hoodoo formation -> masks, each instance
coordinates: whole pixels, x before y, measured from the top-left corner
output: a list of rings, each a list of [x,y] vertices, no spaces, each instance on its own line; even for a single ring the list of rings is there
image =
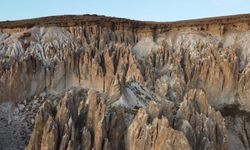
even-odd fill
[[[63,16],[49,17],[27,20],[0,22],[0,150],[89,150],[93,149],[98,150],[135,150],[140,149],[151,150],[206,150],[245,150],[250,149],[250,14],[242,15],[176,22],[146,22],[92,15],[74,16]]]

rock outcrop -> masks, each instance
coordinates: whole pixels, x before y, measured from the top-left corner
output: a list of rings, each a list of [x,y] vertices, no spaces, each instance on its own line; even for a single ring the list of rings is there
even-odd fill
[[[0,141],[1,149],[51,150],[100,149],[231,149],[250,149],[250,123],[249,119],[250,107],[250,26],[250,15],[245,15],[167,23],[145,22],[99,16],[84,15],[86,16],[70,16],[52,17],[12,22],[0,22]]]
[[[138,149],[189,149],[189,145],[187,140],[183,133],[175,130],[170,127],[166,117],[159,118],[159,111],[157,111],[158,107],[156,106],[146,108],[142,108],[138,110],[126,109],[123,107],[113,107],[108,104],[110,99],[108,99],[105,95],[95,91],[89,90],[72,90],[67,92],[66,92],[64,97],[57,102],[59,103],[55,106],[51,103],[46,101],[41,108],[41,109],[37,114],[34,129],[26,149],[49,149],[47,150],[59,149]]]

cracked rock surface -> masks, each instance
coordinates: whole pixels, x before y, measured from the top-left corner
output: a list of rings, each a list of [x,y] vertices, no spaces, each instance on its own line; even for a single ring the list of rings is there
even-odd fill
[[[125,19],[86,15],[84,16],[62,16],[12,22],[0,22],[0,150],[16,150],[20,149],[37,150],[124,149],[153,149],[157,150],[162,149],[184,149],[199,150],[212,149],[219,150],[250,149],[250,41],[250,16],[246,15],[169,23],[142,22]]]

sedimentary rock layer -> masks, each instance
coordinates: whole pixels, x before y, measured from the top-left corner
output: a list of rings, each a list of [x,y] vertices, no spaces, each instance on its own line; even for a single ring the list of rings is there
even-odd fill
[[[243,15],[168,23],[145,22],[99,16],[84,15],[86,16],[69,16],[51,17],[12,22],[0,22],[0,104],[4,109],[0,112],[1,124],[0,135],[3,149],[49,149],[138,149],[250,149],[250,130],[249,126],[250,96],[250,15]],[[20,128],[28,129],[21,133]],[[19,139],[14,141],[9,139]],[[12,134],[15,130],[16,134]]]

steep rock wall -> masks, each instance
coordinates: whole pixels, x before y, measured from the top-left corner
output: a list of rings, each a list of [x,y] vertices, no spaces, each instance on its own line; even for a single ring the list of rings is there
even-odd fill
[[[74,16],[58,17],[54,19],[44,18],[35,20],[4,23],[0,23],[0,102],[13,102],[19,104],[26,100],[32,102],[34,96],[43,93],[48,93],[56,95],[74,87],[89,89],[103,93],[108,100],[104,102],[106,107],[111,109],[121,107],[126,110],[133,109],[136,115],[130,119],[129,123],[111,125],[106,131],[102,131],[107,124],[98,124],[91,116],[88,122],[100,125],[94,128],[87,124],[76,128],[68,127],[67,131],[61,129],[65,122],[61,117],[65,116],[65,107],[59,108],[63,100],[58,99],[58,106],[47,106],[47,100],[45,100],[46,109],[42,107],[36,118],[34,129],[27,149],[59,149],[58,142],[65,146],[60,149],[66,149],[67,145],[73,149],[84,143],[84,147],[102,149],[116,149],[119,144],[122,148],[135,149],[141,147],[159,149],[158,145],[167,145],[171,148],[176,149],[175,137],[181,136],[186,146],[179,148],[207,149],[232,149],[236,148],[249,149],[249,121],[239,121],[239,125],[232,125],[230,120],[236,121],[248,119],[247,115],[250,110],[249,96],[250,89],[249,72],[250,46],[249,15],[229,17],[169,23],[142,22],[116,18],[108,18],[96,16]],[[150,100],[168,107],[174,105],[175,114],[167,112],[151,116],[150,112],[141,109],[147,109]],[[172,135],[155,135],[159,131],[154,126],[161,126],[161,130],[174,134]],[[152,142],[148,135],[154,135],[154,145],[143,145],[143,143]],[[122,126],[127,131],[120,136],[116,132]],[[100,114],[110,114],[109,110],[102,108]],[[138,137],[147,137],[144,142],[140,139],[134,139],[134,133]],[[138,123],[138,117],[147,120],[142,124]],[[106,132],[111,132],[116,138],[108,136]],[[244,135],[245,138],[236,138],[239,134]],[[77,134],[70,141],[71,134]],[[72,116],[76,117],[76,113],[72,111]],[[141,128],[139,133],[133,130]],[[85,133],[80,136],[78,130]],[[167,144],[165,140],[174,140]],[[82,144],[81,137],[86,140]],[[70,112],[75,108],[68,108]],[[54,125],[53,131],[49,128]],[[182,131],[183,135],[175,130]],[[87,108],[85,111],[92,113]],[[125,117],[115,116],[120,119]],[[199,132],[205,132],[202,136]],[[91,104],[85,103],[86,107]]]

